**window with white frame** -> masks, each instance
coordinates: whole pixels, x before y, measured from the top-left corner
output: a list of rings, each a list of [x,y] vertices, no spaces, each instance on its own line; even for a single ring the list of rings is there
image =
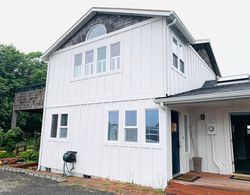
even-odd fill
[[[125,114],[125,141],[128,142],[137,142],[138,136],[137,119],[137,111],[135,110],[129,110],[131,111],[126,111]]]
[[[106,71],[106,47],[100,47],[99,49],[98,47],[97,54],[97,67],[96,71],[97,73],[101,73]]]
[[[179,57],[180,71],[183,73],[185,73],[184,60],[184,52],[183,47],[180,43],[179,46]]]
[[[82,53],[78,53],[80,54],[76,54],[74,57],[74,72],[73,77],[76,78],[81,77],[82,75]]]
[[[185,152],[189,152],[189,134],[188,121],[188,117],[185,113],[184,118],[184,125],[185,139]]]
[[[146,116],[145,120],[146,130],[146,142],[149,143],[159,143],[159,110],[157,109],[150,109],[146,110]]]
[[[111,71],[120,69],[120,42],[116,42],[118,43],[115,43],[111,45],[110,54],[110,69]]]
[[[59,131],[59,138],[67,138],[68,130],[68,114],[61,114],[60,124]]]
[[[58,114],[53,114],[52,117],[51,126],[51,130],[50,137],[52,138],[56,138],[57,136],[58,121]]]
[[[118,136],[119,122],[119,112],[117,111],[109,111],[108,116],[108,141],[116,141],[118,140]]]
[[[93,73],[93,66],[94,54],[94,50],[90,50],[92,51],[88,51],[86,52],[85,61],[85,73],[86,77],[88,75],[92,75]]]
[[[87,40],[98,37],[99,36],[103,35],[107,33],[106,27],[102,24],[97,24],[91,28],[87,34],[86,39]]]
[[[184,56],[184,49],[182,44],[178,43],[177,39],[173,38],[172,48],[173,54],[172,58],[173,60],[173,66],[177,69],[182,73],[185,73],[185,69]]]
[[[173,66],[178,69],[178,44],[176,39],[174,37],[173,39]]]

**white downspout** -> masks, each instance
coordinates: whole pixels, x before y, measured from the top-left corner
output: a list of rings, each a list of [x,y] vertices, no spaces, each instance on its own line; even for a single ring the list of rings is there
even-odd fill
[[[166,38],[167,42],[167,52],[166,50],[167,54],[166,53],[167,57],[167,68],[168,66],[167,71],[167,92],[169,95],[170,89],[170,51],[169,47],[170,49],[170,44],[171,42],[169,40],[169,28],[174,25],[175,25],[177,21],[175,18],[171,23],[167,25],[167,40]],[[170,14],[171,16],[172,11]]]
[[[211,135],[212,149],[212,158],[214,163],[218,169],[220,174],[222,174],[222,170],[220,166],[219,167],[219,163],[216,161],[215,152],[215,148],[214,144],[215,146],[214,141],[214,134],[209,134]]]

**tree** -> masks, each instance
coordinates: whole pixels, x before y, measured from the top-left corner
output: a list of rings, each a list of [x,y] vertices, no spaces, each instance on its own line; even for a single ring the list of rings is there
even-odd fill
[[[0,128],[4,129],[6,132],[10,127],[12,111],[14,96],[16,89],[22,87],[33,84],[42,83],[46,81],[46,76],[47,64],[40,58],[42,54],[41,52],[33,52],[26,54],[17,50],[14,46],[10,45],[6,45],[0,44]],[[19,120],[25,121],[26,114]]]

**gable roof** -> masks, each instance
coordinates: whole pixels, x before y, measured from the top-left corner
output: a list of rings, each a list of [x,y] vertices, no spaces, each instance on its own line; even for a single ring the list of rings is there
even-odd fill
[[[176,20],[176,24],[175,24],[184,36],[189,42],[191,45],[202,44],[196,41],[188,30],[174,11],[168,10],[155,10],[141,9],[121,8],[93,7],[83,16],[65,33],[47,50],[45,52],[42,57],[44,60],[48,60],[50,55],[54,52],[58,50],[68,39],[72,36],[85,24],[94,16],[99,13],[110,14],[132,15],[139,16],[145,16],[152,17],[163,16],[170,17],[171,20]],[[204,43],[209,50],[209,54],[214,61],[214,67],[211,67],[214,71],[217,76],[220,76],[219,68],[218,67],[209,42],[205,42],[207,43]]]
[[[154,10],[138,9],[108,8],[97,7],[93,7],[83,16],[65,33],[46,51],[45,52],[42,57],[43,59],[48,60],[49,56],[63,45],[68,39],[72,36],[97,13],[116,14],[128,15],[145,16],[155,17],[160,16],[170,16],[173,20],[176,19],[177,21],[177,25],[190,43],[195,43],[194,39],[187,29],[175,13],[175,12],[167,10]]]

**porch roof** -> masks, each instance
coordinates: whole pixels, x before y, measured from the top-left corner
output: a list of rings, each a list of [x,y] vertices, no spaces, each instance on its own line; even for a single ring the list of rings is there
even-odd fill
[[[244,81],[246,80],[240,81],[236,83],[232,82],[233,83],[228,82],[224,83],[223,82],[219,83],[215,80],[210,80],[212,81],[206,81],[202,87],[200,88],[181,93],[169,96],[161,97],[159,97],[155,99],[155,103],[162,103],[166,105],[181,104],[195,103],[202,102],[208,102],[222,100],[232,100],[239,99],[250,98],[250,80]]]

